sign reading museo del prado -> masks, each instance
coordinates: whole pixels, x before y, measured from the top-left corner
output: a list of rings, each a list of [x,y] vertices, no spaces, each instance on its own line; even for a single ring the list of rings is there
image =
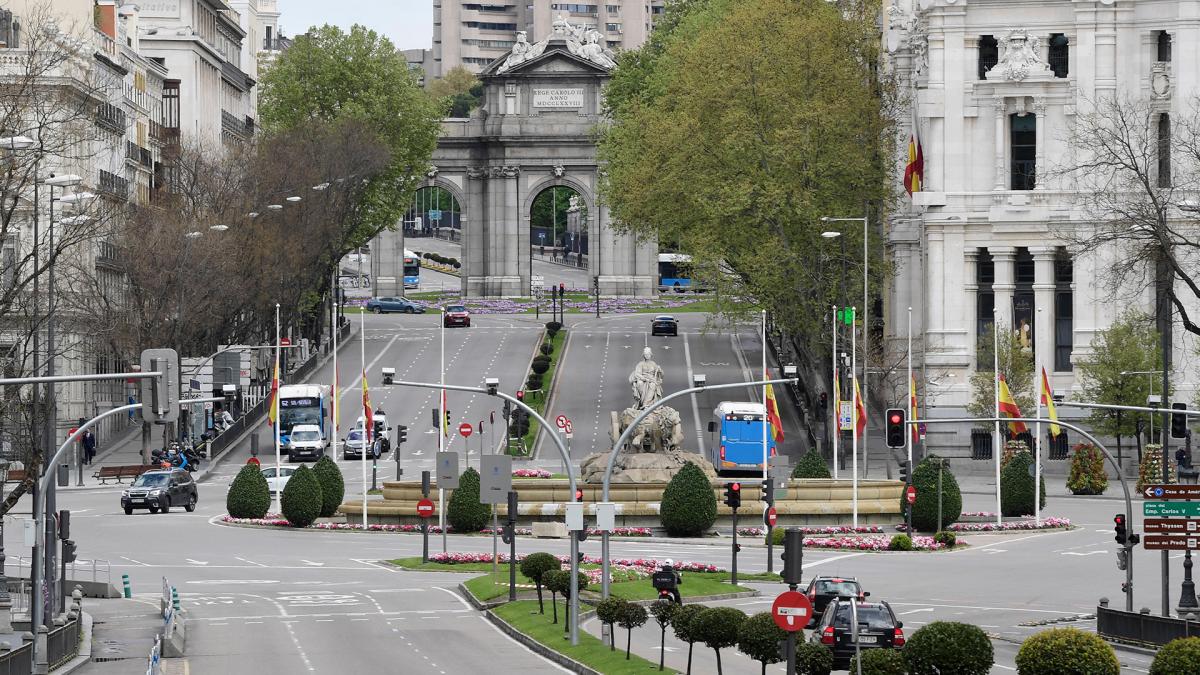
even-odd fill
[[[532,88],[533,108],[546,109],[575,109],[582,108],[584,104],[584,87],[573,87],[569,88]]]

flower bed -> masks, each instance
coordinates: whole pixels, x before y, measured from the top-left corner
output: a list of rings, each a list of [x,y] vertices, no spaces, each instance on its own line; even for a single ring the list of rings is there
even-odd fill
[[[516,469],[512,471],[512,477],[517,478],[527,478],[548,479],[553,476],[552,472],[543,469],[531,468],[523,468],[521,469]]]
[[[231,524],[290,528],[294,527],[283,516],[275,514],[267,514],[263,519],[235,518],[225,514],[220,521]],[[421,533],[421,524],[392,524],[370,523],[366,527],[366,531],[376,532]],[[361,523],[326,523],[315,523],[306,529],[337,531],[360,531],[364,529]],[[620,527],[610,532],[614,536],[637,537],[651,537],[653,532],[650,528]],[[532,536],[532,528],[515,528],[515,533],[519,536]],[[441,526],[430,524],[428,532],[439,535],[442,531]],[[486,527],[478,531],[478,534],[487,535],[493,534],[492,528]],[[457,533],[453,527],[447,527],[445,531],[449,534]],[[589,534],[598,535],[598,531],[589,529]],[[498,535],[502,530],[495,530]]]
[[[857,527],[851,526],[833,526],[801,527],[797,528],[805,535],[828,535],[851,534],[882,534],[885,530],[879,525],[862,525]],[[767,528],[757,527],[748,527],[746,528],[738,528],[738,534],[742,536],[764,536]],[[788,529],[776,526],[775,530]]]
[[[959,517],[978,517],[993,518],[996,516],[996,512],[979,511],[975,512],[962,512]]]
[[[441,293],[433,297],[424,299],[433,306],[439,306],[451,303],[463,304],[474,314],[501,314],[524,313],[532,311],[538,303],[534,299],[480,298],[463,298],[456,293]],[[602,313],[631,313],[650,310],[665,310],[684,307],[706,299],[703,295],[682,295],[677,298],[666,296],[655,298],[615,297],[602,297],[599,304]],[[584,312],[594,311],[597,305],[594,298],[564,300],[566,308]],[[588,289],[567,289],[567,293],[587,293]],[[549,304],[549,300],[543,300],[541,304],[544,310]]]
[[[482,563],[492,563],[491,553],[479,552],[481,553],[434,553],[429,556],[429,561],[448,565]],[[611,566],[648,574],[658,570],[666,563],[665,559],[641,558],[634,559],[614,558],[609,561]],[[707,572],[712,573],[726,571],[713,565],[703,563],[674,561],[673,568],[683,572]],[[584,556],[583,564],[602,565],[602,558],[591,556]],[[555,556],[564,564],[569,564],[569,555]],[[509,559],[507,554],[500,553],[498,562],[507,563]],[[525,556],[518,556],[516,561],[520,562]]]
[[[1026,520],[997,523],[958,523],[948,526],[948,530],[958,532],[994,532],[1070,528],[1072,524],[1068,518],[1048,517],[1042,519],[1040,525],[1033,520]]]
[[[847,537],[820,537],[804,538],[804,547],[840,550],[889,551],[890,537],[884,536],[851,536]],[[947,548],[944,544],[934,541],[933,537],[923,536],[912,537],[913,550],[926,551],[932,551],[941,550]]]

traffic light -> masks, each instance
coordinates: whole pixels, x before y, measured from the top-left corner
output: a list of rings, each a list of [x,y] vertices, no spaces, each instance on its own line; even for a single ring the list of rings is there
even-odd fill
[[[524,396],[524,390],[517,390],[516,393],[516,397],[518,400],[523,402]]]
[[[904,409],[887,409],[885,418],[886,426],[886,446],[890,448],[900,448],[905,447],[905,424],[906,414]]]
[[[407,429],[409,428],[405,425],[397,425],[397,444],[405,443],[407,440]]]
[[[143,420],[157,424],[167,424],[178,420],[179,408],[178,402],[180,390],[179,363],[177,352],[173,349],[146,349],[140,355],[141,372],[162,372],[160,376],[140,379],[140,388]]]
[[[65,564],[74,562],[76,559],[77,551],[75,542],[71,540],[63,540],[61,550],[62,557],[61,562]]]
[[[828,405],[828,394],[825,392],[821,392],[819,396],[819,406],[822,408],[826,408]]]
[[[763,482],[762,491],[762,500],[769,506],[774,506],[774,479],[769,477]]]
[[[784,564],[780,574],[786,584],[797,584],[801,583],[803,551],[803,532],[797,528],[789,528],[785,531],[784,542],[784,549],[781,555]]]
[[[1172,438],[1185,438],[1187,434],[1187,415],[1180,413],[1174,413],[1171,417],[1171,423],[1170,432]],[[1172,410],[1183,411],[1187,410],[1186,403],[1178,402],[1172,404]]]
[[[59,538],[65,540],[70,538],[70,511],[65,509],[58,511],[58,518],[57,533]]]
[[[451,412],[448,408],[445,411],[445,423],[447,430],[450,426],[451,422]]]
[[[901,463],[899,468],[900,480],[906,485],[910,484],[911,480],[911,467],[910,462],[906,461]]]
[[[1128,538],[1125,515],[1120,513],[1115,515],[1113,519],[1114,523],[1115,537],[1115,541],[1123,546],[1127,544]]]
[[[439,415],[439,411],[438,408],[431,408],[432,417],[431,426],[436,429],[439,427],[438,419]]]
[[[741,487],[740,483],[735,482],[726,484],[725,499],[724,504],[735,510],[741,506]]]
[[[511,418],[512,410],[512,403],[505,399],[503,406],[503,415],[506,421]]]
[[[1117,569],[1123,571],[1127,569],[1128,561],[1128,550],[1125,548],[1121,548],[1117,550]]]

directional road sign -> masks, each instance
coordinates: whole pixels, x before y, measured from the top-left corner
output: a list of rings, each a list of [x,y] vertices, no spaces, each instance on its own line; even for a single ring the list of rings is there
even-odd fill
[[[812,607],[811,602],[807,596],[797,591],[785,591],[778,596],[773,603],[771,613],[775,622],[781,629],[791,632],[801,631],[808,623],[812,613]]]
[[[417,515],[423,518],[428,518],[434,516],[434,503],[429,499],[420,499],[416,505]]]
[[[1142,496],[1147,499],[1164,500],[1189,499],[1200,499],[1200,484],[1153,484],[1145,486],[1142,492]]]
[[[1200,538],[1195,536],[1181,535],[1147,535],[1143,537],[1143,545],[1146,550],[1197,550],[1200,546]]]
[[[473,426],[468,423],[464,422],[459,426],[458,430],[461,436],[465,438],[470,437],[474,431]]]
[[[1149,533],[1176,534],[1185,534],[1189,533],[1195,536],[1200,534],[1200,520],[1184,519],[1146,518],[1144,521],[1144,532]]]
[[[1170,516],[1183,517],[1200,517],[1200,502],[1178,502],[1156,501],[1143,501],[1144,516],[1149,517],[1166,517]]]

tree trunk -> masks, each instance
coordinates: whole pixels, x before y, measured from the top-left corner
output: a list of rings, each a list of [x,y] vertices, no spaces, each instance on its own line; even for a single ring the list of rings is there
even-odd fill
[[[719,649],[714,649],[716,656],[717,663],[718,669],[717,671],[718,675],[723,675],[722,665],[720,655]]]
[[[665,650],[665,625],[661,626],[660,639],[660,659],[659,670],[664,671]]]
[[[141,435],[142,439],[142,461],[144,465],[150,464],[151,429],[150,423],[143,421],[142,424],[142,431]]]
[[[692,652],[694,644],[693,642],[689,642],[688,660],[687,665],[686,674],[691,675],[692,661]]]
[[[765,660],[764,662],[763,660],[761,670],[761,675],[766,675],[766,669],[767,665]]]
[[[544,608],[542,596],[542,590],[540,582],[535,584],[539,606],[539,613],[544,614]]]
[[[557,624],[557,613],[556,594],[552,592],[552,600],[553,622],[555,624]]]
[[[615,624],[607,624],[609,628],[610,647],[610,651],[615,651]]]
[[[630,660],[631,642],[631,638],[632,628],[627,628],[627,643],[626,656],[627,660]]]

